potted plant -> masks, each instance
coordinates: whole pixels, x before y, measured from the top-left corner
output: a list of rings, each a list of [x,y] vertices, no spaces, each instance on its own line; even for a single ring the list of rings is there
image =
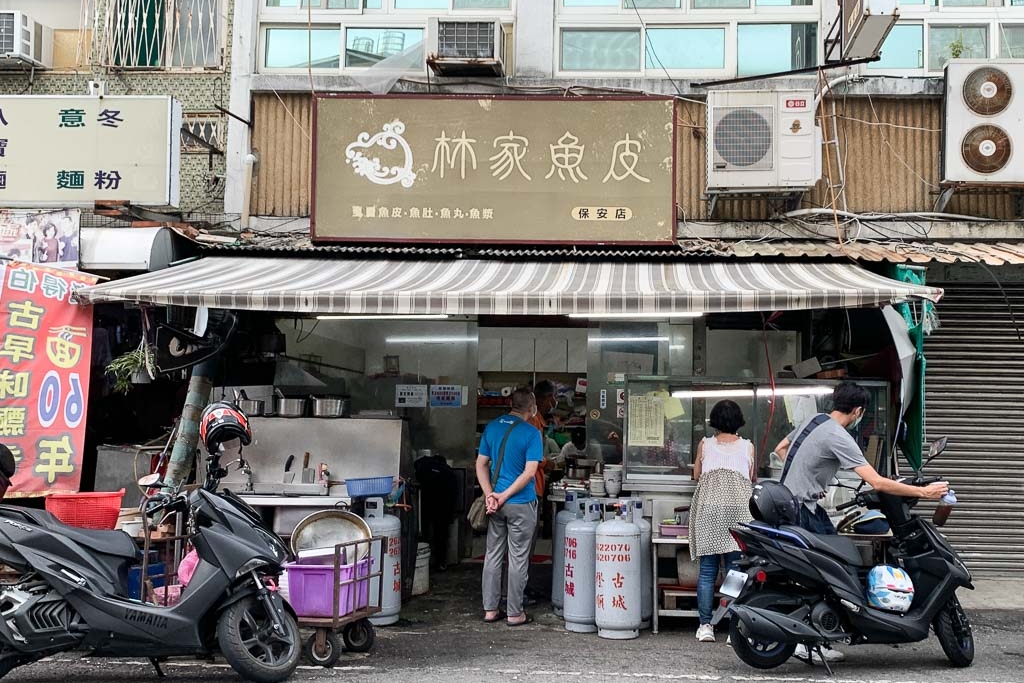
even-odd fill
[[[133,384],[149,383],[155,376],[155,371],[153,365],[154,348],[143,341],[139,347],[114,359],[106,368],[106,373],[114,377],[114,391],[121,393],[127,393],[131,388]]]

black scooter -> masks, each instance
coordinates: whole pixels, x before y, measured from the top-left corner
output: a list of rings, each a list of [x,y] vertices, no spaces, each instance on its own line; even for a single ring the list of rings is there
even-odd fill
[[[189,493],[157,494],[145,503],[149,515],[187,514],[189,534],[200,559],[193,576],[177,604],[167,608],[128,598],[128,568],[139,562],[140,554],[133,539],[122,531],[95,531],[66,526],[48,513],[0,504],[0,561],[20,574],[16,581],[0,584],[0,678],[16,667],[62,652],[80,650],[97,657],[147,657],[161,678],[160,659],[179,656],[206,657],[219,652],[243,678],[260,683],[275,683],[287,679],[297,666],[301,652],[300,635],[295,615],[273,585],[290,553],[280,538],[267,528],[257,513],[231,492],[216,492],[221,478],[228,472],[219,465],[219,452],[209,458],[206,485]],[[163,487],[153,474],[139,481],[142,486]]]
[[[730,571],[720,590],[725,597],[712,622],[716,624],[729,615],[732,649],[743,662],[760,670],[778,667],[792,656],[798,643],[806,646],[809,653],[822,654],[822,648],[834,642],[888,644],[919,642],[927,638],[933,628],[945,654],[954,666],[969,667],[974,657],[974,642],[970,623],[955,594],[959,587],[973,589],[972,577],[959,556],[931,522],[910,513],[917,500],[873,491],[859,491],[853,500],[838,507],[844,509],[858,505],[884,512],[893,533],[886,563],[904,568],[916,587],[910,610],[905,615],[870,607],[866,595],[866,577],[870,568],[851,539],[840,536],[814,534],[794,525],[774,527],[760,522],[737,526],[732,532],[745,556],[738,570]],[[939,478],[925,479],[919,470],[915,478],[900,481],[915,486],[926,486]],[[932,445],[928,462],[945,448],[945,437]]]

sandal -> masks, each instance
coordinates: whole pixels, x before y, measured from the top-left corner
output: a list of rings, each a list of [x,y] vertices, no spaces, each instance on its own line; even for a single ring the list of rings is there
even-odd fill
[[[503,611],[499,610],[497,615],[493,618],[488,618],[485,616],[482,621],[485,623],[496,623],[502,620],[507,618],[507,614]]]
[[[514,622],[508,621],[506,622],[509,627],[517,627],[522,626],[533,623],[534,621],[532,617],[527,614],[523,621]]]

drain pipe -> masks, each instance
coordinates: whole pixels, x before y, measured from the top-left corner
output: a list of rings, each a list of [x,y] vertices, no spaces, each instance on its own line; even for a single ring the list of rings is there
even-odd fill
[[[856,82],[864,79],[863,74],[848,74],[833,79],[827,82],[819,94],[815,97],[814,104],[814,111],[816,111],[824,96],[837,86],[850,82]]]
[[[240,221],[240,226],[243,231],[249,230],[250,224],[250,206],[254,167],[258,159],[256,155],[250,153],[245,156],[243,161],[245,169],[244,177],[243,200]]]

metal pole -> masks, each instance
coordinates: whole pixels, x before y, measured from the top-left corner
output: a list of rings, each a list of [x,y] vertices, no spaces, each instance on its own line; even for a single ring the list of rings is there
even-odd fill
[[[174,488],[188,478],[198,443],[199,431],[199,419],[204,408],[208,404],[212,387],[211,377],[215,367],[213,359],[207,359],[192,368],[188,391],[180,421],[176,440],[170,458],[165,479],[169,488]]]

